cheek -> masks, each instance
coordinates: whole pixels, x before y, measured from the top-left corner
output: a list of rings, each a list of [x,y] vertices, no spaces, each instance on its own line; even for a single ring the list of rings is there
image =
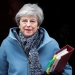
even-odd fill
[[[37,28],[34,28],[35,33],[39,28],[40,27],[35,27]]]

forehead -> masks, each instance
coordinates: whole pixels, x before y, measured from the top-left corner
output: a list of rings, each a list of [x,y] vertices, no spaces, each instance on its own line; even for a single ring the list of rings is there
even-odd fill
[[[21,16],[20,19],[33,19],[37,20],[37,17],[33,15],[27,15],[25,16]]]

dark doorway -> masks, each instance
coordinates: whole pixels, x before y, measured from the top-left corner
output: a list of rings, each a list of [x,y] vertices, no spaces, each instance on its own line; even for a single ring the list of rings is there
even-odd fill
[[[75,24],[73,18],[74,20],[73,15],[74,15],[73,12],[73,8],[74,10],[73,6],[74,6],[73,2],[70,1],[66,2],[62,1],[64,2],[55,2],[57,1],[53,2],[48,1],[36,0],[37,1],[29,0],[31,1],[27,0],[0,0],[0,36],[1,34],[0,39],[0,45],[2,42],[7,36],[9,32],[9,28],[16,26],[17,26],[14,20],[15,15],[18,11],[23,5],[23,4],[31,2],[29,3],[38,3],[38,6],[39,4],[42,8],[44,12],[44,16],[45,18],[43,24],[41,26],[45,28],[46,28],[49,33],[49,35],[57,40],[60,46],[60,48],[66,45],[67,44],[68,44],[75,48],[75,36],[74,31],[75,33],[74,24]],[[75,64],[75,60],[74,58],[75,50],[71,57],[69,61],[70,64],[73,68],[73,75],[75,75],[74,71],[75,67],[74,62]],[[15,8],[16,6],[16,10]]]

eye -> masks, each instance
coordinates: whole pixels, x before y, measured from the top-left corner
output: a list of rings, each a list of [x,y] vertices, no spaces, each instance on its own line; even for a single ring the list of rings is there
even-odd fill
[[[22,20],[22,22],[27,22],[27,20]]]
[[[32,21],[30,22],[34,22],[36,21]]]
[[[32,23],[33,23],[37,22],[34,20],[29,21]]]

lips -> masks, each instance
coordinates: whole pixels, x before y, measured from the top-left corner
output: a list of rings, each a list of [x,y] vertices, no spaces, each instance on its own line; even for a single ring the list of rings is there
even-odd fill
[[[31,29],[24,29],[27,31],[31,31]]]

